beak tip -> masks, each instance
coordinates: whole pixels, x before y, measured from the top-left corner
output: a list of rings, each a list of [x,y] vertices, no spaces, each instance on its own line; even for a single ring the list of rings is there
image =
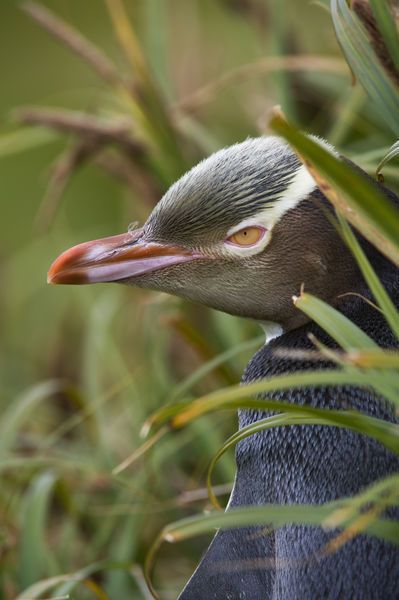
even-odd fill
[[[47,275],[47,284],[52,285],[65,285],[67,284],[72,285],[92,283],[86,273],[82,270],[75,270],[61,269],[57,270],[50,269]]]
[[[47,276],[47,284],[54,285],[60,283],[60,278],[59,276],[62,271],[60,267],[60,263],[59,258],[61,257],[58,257],[51,265],[48,271]]]
[[[51,265],[47,274],[47,284],[53,285],[87,283],[88,282],[88,278],[85,273],[79,262],[84,255],[84,251],[87,244],[81,244],[80,246],[76,246],[62,253]]]

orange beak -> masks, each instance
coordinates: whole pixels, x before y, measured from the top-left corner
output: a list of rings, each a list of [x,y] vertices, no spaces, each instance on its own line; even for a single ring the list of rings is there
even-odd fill
[[[142,229],[119,235],[87,242],[75,246],[61,254],[52,264],[48,273],[47,282],[53,284],[82,284],[117,281],[131,278],[169,266],[203,257],[200,253],[177,247],[163,244],[141,241]]]

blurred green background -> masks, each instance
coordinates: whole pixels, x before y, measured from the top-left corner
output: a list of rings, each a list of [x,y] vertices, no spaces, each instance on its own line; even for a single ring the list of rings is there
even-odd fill
[[[384,120],[352,80],[336,41],[326,2],[283,0],[124,0],[135,41],[145,58],[144,64],[119,43],[114,19],[121,5],[117,0],[49,0],[41,4],[82,33],[110,58],[123,80],[135,83],[122,89],[108,84],[82,59],[38,25],[20,8],[24,3],[3,1],[0,8],[0,68],[3,73],[0,98],[0,178],[1,200],[0,270],[1,274],[0,419],[0,596],[10,600],[39,580],[88,568],[79,584],[67,578],[42,597],[71,593],[70,598],[148,598],[140,566],[157,532],[172,519],[196,513],[208,505],[203,478],[207,463],[236,425],[234,414],[208,417],[160,441],[150,453],[117,476],[111,470],[141,445],[140,429],[146,417],[169,401],[188,398],[237,381],[251,353],[261,342],[258,326],[159,294],[112,285],[87,287],[47,287],[46,272],[53,259],[63,250],[80,241],[123,232],[131,221],[143,222],[170,182],[201,158],[226,145],[267,132],[268,112],[277,103],[302,129],[323,136],[371,173],[393,140]],[[150,158],[143,165],[117,144],[102,144],[60,183],[61,169],[80,142],[79,136],[21,123],[17,108],[27,105],[92,114],[104,124],[123,118],[133,139],[138,140]],[[163,548],[157,562],[156,581],[164,599],[174,599],[209,541],[200,538],[192,542]],[[234,458],[229,455],[218,465],[216,479],[225,495],[234,477]],[[385,170],[386,182],[395,189],[399,171],[392,165]],[[211,82],[218,82],[199,96],[192,95]],[[272,60],[289,57],[290,68]],[[218,364],[209,363],[225,351]],[[145,114],[142,124],[136,114]]]

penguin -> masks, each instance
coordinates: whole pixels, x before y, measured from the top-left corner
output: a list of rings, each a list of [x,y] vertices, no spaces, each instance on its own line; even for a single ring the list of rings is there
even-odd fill
[[[285,373],[295,373],[315,369],[315,363],[305,359],[283,357],[281,349],[311,349],[310,333],[331,349],[338,346],[320,327],[295,308],[291,299],[304,284],[306,290],[337,308],[383,348],[398,348],[398,343],[382,314],[364,300],[373,298],[355,260],[329,218],[333,209],[291,147],[280,137],[262,136],[222,149],[199,163],[168,189],[141,228],[119,235],[80,244],[60,255],[49,269],[48,280],[54,284],[117,282],[166,292],[236,316],[254,319],[271,331],[270,341],[259,349],[246,368],[242,380],[244,384]],[[330,546],[338,531],[295,524],[270,531],[263,526],[219,531],[180,596],[181,600],[385,600],[399,598],[399,551],[394,545],[360,534],[333,551]],[[303,503],[316,505],[355,495],[367,486],[399,470],[399,459],[374,439],[347,429],[316,425],[297,425],[262,431],[238,443],[236,454],[237,473],[228,508],[258,505]],[[268,398],[317,408],[355,410],[396,424],[394,406],[371,390],[352,386],[326,386],[322,388],[293,389],[267,394]],[[356,233],[362,247],[394,303],[399,308],[399,270],[361,235]],[[271,414],[267,411],[242,410],[239,414],[240,428]],[[379,183],[374,182],[397,205],[399,198]],[[316,363],[318,369],[332,368],[328,360]]]

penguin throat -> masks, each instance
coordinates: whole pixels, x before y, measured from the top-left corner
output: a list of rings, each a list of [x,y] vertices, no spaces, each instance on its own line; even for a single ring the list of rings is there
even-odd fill
[[[258,321],[258,323],[264,331],[265,335],[265,346],[272,340],[282,335],[284,331],[283,327],[279,323],[271,321]]]

